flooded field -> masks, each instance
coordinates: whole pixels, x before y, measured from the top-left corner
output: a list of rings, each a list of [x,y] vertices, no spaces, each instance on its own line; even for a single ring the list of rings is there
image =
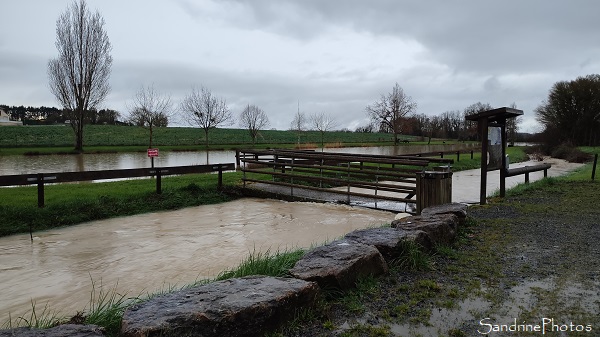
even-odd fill
[[[237,266],[252,251],[274,251],[310,246],[334,239],[356,229],[391,223],[394,213],[330,204],[296,203],[258,199],[244,199],[217,205],[202,206],[167,212],[155,213],[91,222],[77,226],[36,233],[32,243],[28,235],[18,235],[0,238],[0,325],[8,320],[9,312],[13,319],[31,309],[31,303],[35,302],[37,312],[46,306],[66,316],[85,309],[89,302],[93,281],[97,289],[101,283],[105,291],[116,287],[119,293],[135,296],[151,293],[177,285],[181,286],[201,279],[214,277],[223,270]]]

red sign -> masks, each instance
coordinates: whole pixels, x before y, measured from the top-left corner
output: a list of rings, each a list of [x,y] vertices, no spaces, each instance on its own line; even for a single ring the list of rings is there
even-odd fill
[[[156,148],[149,148],[148,150],[147,148],[147,153],[148,157],[158,157],[159,155],[159,150]]]

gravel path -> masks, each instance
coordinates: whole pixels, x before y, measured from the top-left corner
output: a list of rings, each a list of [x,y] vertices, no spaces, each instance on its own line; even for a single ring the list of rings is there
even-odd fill
[[[589,182],[552,182],[539,188],[483,206],[470,207],[471,223],[462,230],[461,237],[455,247],[441,247],[435,256],[430,258],[429,267],[424,270],[409,270],[394,267],[387,277],[362,284],[359,291],[343,295],[339,294],[323,303],[317,313],[301,321],[280,335],[287,336],[480,336],[487,332],[491,336],[541,336],[543,331],[523,332],[528,329],[545,329],[545,336],[600,336],[600,207],[596,206],[600,198],[600,184]],[[495,329],[510,329],[512,324],[517,332],[496,332]]]

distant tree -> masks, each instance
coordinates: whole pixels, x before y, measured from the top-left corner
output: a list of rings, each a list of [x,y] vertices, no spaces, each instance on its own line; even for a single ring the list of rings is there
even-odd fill
[[[254,145],[260,130],[267,128],[269,125],[269,121],[268,117],[264,111],[257,106],[248,104],[240,114],[240,126],[248,130]]]
[[[325,132],[332,131],[337,125],[337,121],[329,115],[323,112],[319,113],[312,114],[309,118],[311,127],[315,130],[320,132],[321,138],[321,147],[324,148],[324,136]]]
[[[386,130],[393,133],[395,143],[398,143],[398,137],[402,130],[402,118],[416,109],[417,103],[413,102],[411,97],[406,95],[397,82],[391,92],[386,95],[382,94],[380,99],[372,104],[366,107],[367,114],[369,115],[372,120],[379,124],[381,129]]]
[[[112,61],[110,53],[112,48],[104,27],[104,19],[97,11],[94,15],[88,10],[85,0],[74,2],[58,19],[56,25],[56,40],[55,44],[58,50],[58,58],[49,60],[48,67],[49,85],[51,91],[62,106],[70,122],[75,134],[75,151],[83,151],[83,135],[86,113],[95,108],[104,100],[110,89],[108,81],[110,76]]]
[[[299,106],[299,102],[298,101],[298,106],[297,113],[295,114],[290,126],[290,130],[296,132],[297,136],[297,144],[301,143],[300,142],[300,138],[302,134],[306,129],[307,119],[306,115],[304,113],[300,112]]]
[[[360,133],[371,133],[375,132],[375,126],[372,122],[365,125],[357,127],[355,131],[355,132]]]
[[[522,121],[522,116],[519,116],[515,118],[510,118],[506,120],[506,126],[507,142],[512,145],[514,146],[514,144],[517,140],[518,131],[519,129],[519,125]],[[517,109],[517,105],[513,102],[509,107],[515,109]]]
[[[109,109],[103,109],[98,111],[97,118],[97,124],[105,124],[112,125],[116,124],[121,116],[121,114],[117,111]]]
[[[586,145],[593,146],[600,144],[600,75],[592,74],[569,81],[561,81],[554,84],[550,90],[547,99],[535,109],[536,119],[545,127],[545,132],[553,134],[547,140],[557,143],[568,142],[578,146]]]
[[[463,135],[464,139],[473,140],[479,140],[479,135],[477,123],[478,122],[468,121],[465,120],[464,124]],[[464,109],[463,114],[463,118],[466,118],[468,116],[493,109],[489,103],[484,103],[478,102],[471,105]]]
[[[209,131],[223,125],[230,125],[233,117],[227,106],[225,99],[213,95],[211,91],[204,87],[202,87],[198,90],[195,86],[182,102],[180,108],[184,115],[185,120],[191,125],[200,127],[204,132],[206,148],[209,148]]]
[[[152,148],[153,144],[153,132],[155,127],[167,127],[169,118],[173,115],[173,109],[170,97],[168,95],[164,95],[154,90],[154,86],[150,86],[146,87],[142,86],[140,90],[134,95],[133,102],[128,104],[129,114],[129,120],[132,124],[146,128],[149,132],[149,148]]]

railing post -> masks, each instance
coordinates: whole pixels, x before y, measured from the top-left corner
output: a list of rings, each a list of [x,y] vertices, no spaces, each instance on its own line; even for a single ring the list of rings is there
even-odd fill
[[[525,175],[525,183],[529,183],[529,172],[526,172]]]
[[[235,153],[236,161],[236,170],[240,169],[240,153],[239,149],[236,149],[236,155]]]
[[[457,162],[461,161],[460,160],[460,151],[458,151],[456,152],[457,158]]]
[[[38,208],[42,208],[45,207],[45,201],[44,181],[44,177],[43,173],[38,173],[37,176],[37,182],[38,202]]]
[[[156,192],[157,194],[161,194],[162,193],[161,186],[161,173],[160,169],[156,169]]]
[[[473,159],[473,150],[470,150],[470,159]]]

